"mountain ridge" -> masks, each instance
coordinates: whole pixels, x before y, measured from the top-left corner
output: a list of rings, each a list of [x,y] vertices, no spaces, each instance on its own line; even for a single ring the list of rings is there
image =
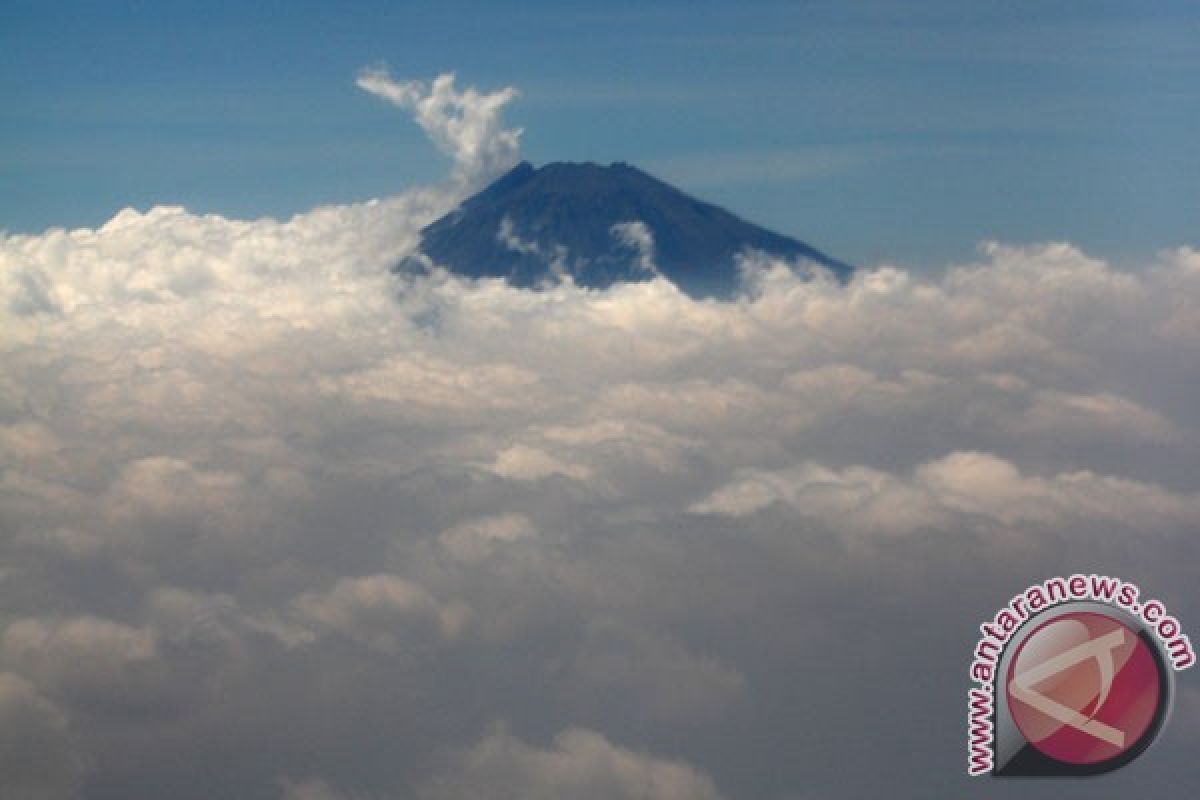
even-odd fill
[[[750,249],[790,260],[800,259],[815,262],[844,280],[854,269],[799,240],[759,227],[719,207],[696,198],[627,163],[552,162],[539,168],[524,160],[501,177],[422,230],[419,250],[433,262],[470,277],[505,277],[516,286],[535,287],[565,272],[582,286],[602,288],[620,281],[644,280],[652,276],[651,266],[690,295],[728,297],[737,291],[736,255]]]

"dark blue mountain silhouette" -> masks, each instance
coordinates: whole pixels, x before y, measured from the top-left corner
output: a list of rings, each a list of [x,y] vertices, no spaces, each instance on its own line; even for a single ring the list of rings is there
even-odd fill
[[[644,255],[628,235],[628,223],[640,223],[653,239],[652,261],[658,271],[690,295],[729,297],[737,289],[736,254],[751,249],[790,259],[811,260],[845,279],[853,269],[798,240],[755,226],[718,207],[696,199],[628,164],[552,163],[536,169],[524,161],[502,177],[423,230],[420,250],[434,262],[469,277],[502,276],[518,287],[538,286],[559,272],[569,272],[580,286],[596,287],[650,278]]]

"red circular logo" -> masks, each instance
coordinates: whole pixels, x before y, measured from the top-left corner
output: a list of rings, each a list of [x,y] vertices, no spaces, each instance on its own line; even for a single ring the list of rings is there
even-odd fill
[[[1067,764],[1090,765],[1116,758],[1138,745],[1146,735],[1151,735],[1163,690],[1156,658],[1142,638],[1121,621],[1102,613],[1081,611],[1062,614],[1036,628],[1022,643],[1010,664],[1005,685],[1012,719],[1027,741],[1046,756]]]

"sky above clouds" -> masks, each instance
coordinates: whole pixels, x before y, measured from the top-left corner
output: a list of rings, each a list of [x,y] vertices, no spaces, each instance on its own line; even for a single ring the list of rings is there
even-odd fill
[[[1200,65],[1200,17],[1192,3],[1024,2],[985,8],[953,2],[895,3],[612,3],[356,2],[352,9],[326,2],[45,3],[14,0],[0,11],[0,227],[15,233],[102,223],[123,206],[183,205],[200,212],[285,217],[315,206],[389,195],[442,177],[419,131],[352,87],[363,65],[387,64],[404,81],[453,71],[482,91],[514,86],[523,93],[509,114],[525,135],[525,154],[536,163],[558,160],[628,161],[768,227],[800,238],[852,264],[890,262],[928,271],[971,258],[977,242],[1066,240],[1130,267],[1193,240],[1200,152],[1191,133],[1200,114],[1194,86]]]
[[[499,77],[480,46],[498,17],[459,12],[460,39],[439,38],[454,79],[427,52],[363,47],[362,23],[310,5],[289,16],[271,8],[162,40],[140,39],[79,79],[111,82],[115,95],[26,98],[4,113],[53,108],[89,131],[99,113],[200,115],[217,91],[235,120],[138,131],[129,138],[210,150],[208,188],[193,196],[153,147],[126,184],[107,184],[81,154],[78,194],[31,232],[0,235],[0,796],[37,800],[236,797],[251,800],[445,800],[482,797],[785,800],[832,798],[999,796],[1012,786],[965,779],[964,701],[977,626],[1023,586],[1052,575],[1094,571],[1133,580],[1164,601],[1191,634],[1200,618],[1195,582],[1200,522],[1200,252],[1195,241],[1132,225],[1154,245],[1131,263],[1078,243],[1066,216],[1052,237],[996,236],[938,274],[871,261],[844,285],[802,265],[745,258],[742,291],[732,302],[694,301],[662,279],[592,291],[564,283],[536,292],[497,281],[392,274],[425,226],[490,177],[579,124],[561,119],[539,134],[534,121],[622,107],[631,92],[658,108],[664,84],[638,77],[569,93],[570,78],[526,59],[527,82]],[[269,131],[284,108],[342,140],[331,153],[342,166],[361,156],[354,142],[377,141],[379,157],[323,197],[300,175],[286,203],[265,175],[309,162],[305,132],[264,172],[244,171],[243,113]],[[1138,762],[1103,780],[1106,791],[1157,796],[1195,783],[1200,694],[1188,672],[1163,738]],[[329,45],[274,89],[261,82],[276,52],[252,53],[267,20],[286,20],[272,47],[301,50],[314,17]],[[661,9],[547,13],[543,31],[583,24],[669,39]],[[15,174],[71,185],[48,150],[15,149]],[[208,78],[177,45],[221,33],[231,48]],[[1092,797],[1097,783],[1022,783],[1022,797]],[[439,30],[448,20],[419,7],[386,31]],[[653,269],[653,233],[631,222],[622,232]],[[762,169],[735,136],[725,175]],[[980,37],[978,59],[1003,73],[1012,65]],[[714,64],[742,39],[713,27]],[[1185,55],[1165,36],[1160,67],[1169,73]],[[68,41],[96,10],[57,19]],[[554,114],[531,98],[561,80]],[[661,151],[685,162],[716,140]],[[182,79],[196,94],[167,102],[167,84]],[[746,191],[770,207],[776,188],[752,182]],[[167,12],[148,10],[135,21],[160,31]],[[573,68],[584,69],[596,44],[584,41]],[[918,13],[913,31],[950,23]],[[1090,29],[1104,16],[1057,21]]]

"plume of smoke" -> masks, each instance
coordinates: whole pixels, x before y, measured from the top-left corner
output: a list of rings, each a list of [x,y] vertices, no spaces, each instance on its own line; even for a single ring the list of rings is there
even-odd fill
[[[519,94],[511,86],[486,94],[469,87],[460,92],[455,87],[455,74],[441,73],[428,87],[421,81],[396,81],[384,67],[374,67],[361,70],[356,81],[359,87],[401,108],[412,110],[419,125],[439,149],[454,160],[453,178],[466,189],[478,187],[516,163],[519,157],[521,129],[510,129],[503,126],[502,114],[504,107]]]

